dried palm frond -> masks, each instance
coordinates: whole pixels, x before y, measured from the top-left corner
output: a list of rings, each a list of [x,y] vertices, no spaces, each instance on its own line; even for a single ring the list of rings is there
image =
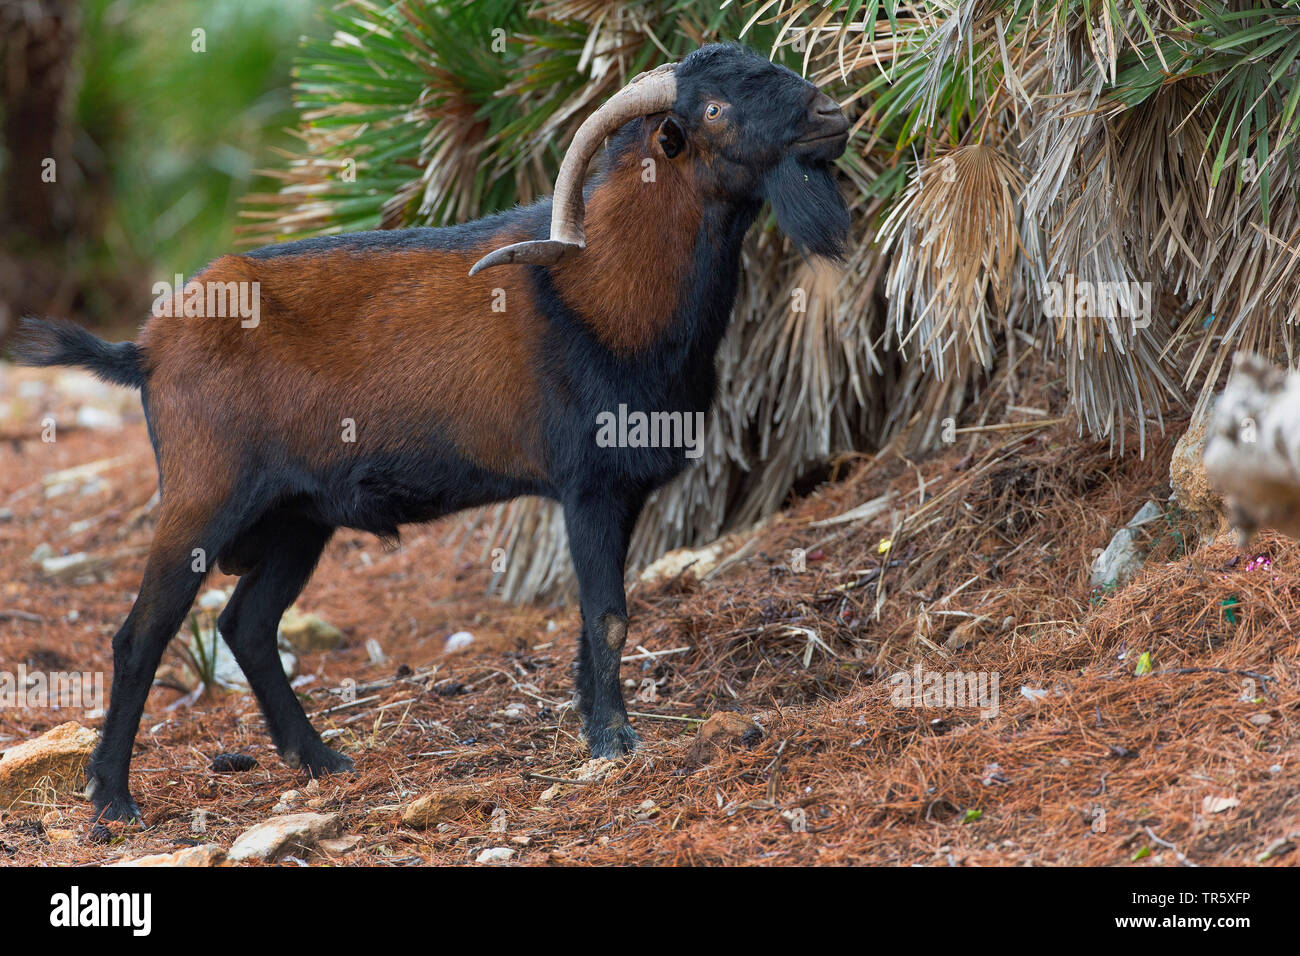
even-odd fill
[[[985,369],[992,367],[995,348],[992,318],[1006,313],[1021,245],[1018,229],[1016,199],[1023,184],[1017,166],[992,146],[975,144],[954,149],[919,171],[881,228],[882,254],[893,254],[886,288],[890,299],[889,320],[897,335],[899,347],[931,360],[940,379],[949,372],[944,359],[953,355],[960,369],[967,355]]]

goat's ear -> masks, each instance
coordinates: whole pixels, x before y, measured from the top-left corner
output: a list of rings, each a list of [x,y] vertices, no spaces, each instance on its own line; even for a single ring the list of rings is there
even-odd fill
[[[659,128],[658,141],[666,157],[670,159],[675,158],[685,148],[686,142],[685,132],[679,123],[669,114],[663,120]]]

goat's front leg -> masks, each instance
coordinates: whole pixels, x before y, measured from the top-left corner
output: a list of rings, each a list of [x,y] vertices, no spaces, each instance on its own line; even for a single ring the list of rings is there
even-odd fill
[[[627,635],[628,624],[623,576],[630,535],[641,507],[641,500],[629,501],[610,496],[590,496],[565,502],[565,515],[570,551],[579,581],[582,627],[578,667],[578,695],[585,736],[593,756],[613,759],[634,749],[640,740],[628,722],[619,678],[622,654]]]

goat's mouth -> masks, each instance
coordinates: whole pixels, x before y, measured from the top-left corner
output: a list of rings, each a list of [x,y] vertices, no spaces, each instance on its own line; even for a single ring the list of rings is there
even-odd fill
[[[849,135],[847,128],[832,132],[821,132],[796,140],[791,147],[801,156],[820,161],[833,161],[843,154],[847,146]]]
[[[837,141],[847,144],[848,136],[847,129],[845,131],[805,137],[795,141],[794,146],[804,148],[824,144],[828,144]]]

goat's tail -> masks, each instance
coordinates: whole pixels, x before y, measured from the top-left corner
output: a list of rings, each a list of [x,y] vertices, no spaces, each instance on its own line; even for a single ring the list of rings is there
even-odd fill
[[[147,380],[143,351],[133,342],[109,343],[71,322],[27,317],[20,322],[18,337],[13,346],[14,357],[19,364],[31,366],[76,366],[88,369],[104,381],[130,388],[142,388]]]

